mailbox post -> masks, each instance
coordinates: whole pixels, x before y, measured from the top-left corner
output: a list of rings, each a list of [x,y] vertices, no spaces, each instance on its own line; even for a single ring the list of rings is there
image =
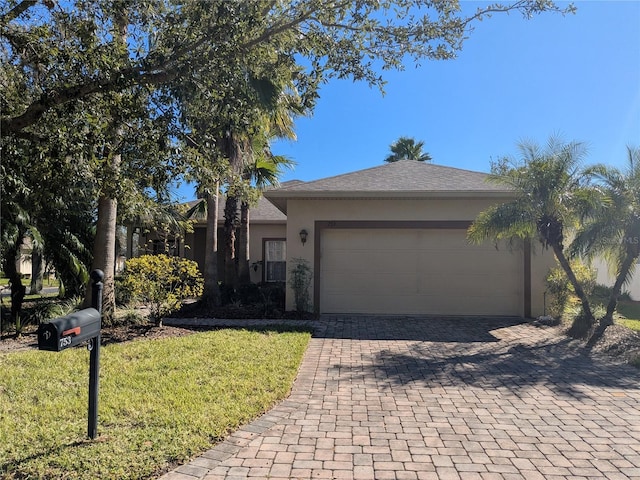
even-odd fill
[[[54,351],[58,352],[81,344],[88,340],[88,348],[90,353],[88,423],[88,435],[91,439],[95,439],[97,435],[99,363],[100,341],[103,280],[104,276],[103,272],[97,269],[91,273],[92,285],[92,308],[84,309],[66,316],[53,319],[49,323],[41,324],[38,330],[38,346],[40,350]]]
[[[101,337],[99,329],[96,337],[90,338],[88,347],[90,351],[89,391],[88,420],[88,435],[90,439],[95,439],[97,435],[98,406],[99,376],[99,360]],[[104,273],[100,270],[95,270],[91,272],[92,286],[92,307],[102,315],[102,297]]]

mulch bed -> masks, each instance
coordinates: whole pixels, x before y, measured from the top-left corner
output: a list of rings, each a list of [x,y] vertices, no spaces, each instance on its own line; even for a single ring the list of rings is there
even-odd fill
[[[125,342],[140,339],[157,339],[183,336],[195,333],[198,330],[186,328],[167,326],[157,327],[151,324],[136,324],[130,325],[111,327],[103,327],[101,331],[102,339],[102,345]],[[12,335],[3,335],[0,340],[0,352],[5,352],[22,351],[30,349],[37,349],[37,327],[31,327],[19,337]]]
[[[607,327],[603,336],[593,347],[592,352],[598,354],[602,354],[626,362],[640,362],[640,333],[621,325],[614,325]]]

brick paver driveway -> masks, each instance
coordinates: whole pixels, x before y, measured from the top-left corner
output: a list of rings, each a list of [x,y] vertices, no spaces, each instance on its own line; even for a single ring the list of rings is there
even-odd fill
[[[640,371],[584,355],[575,343],[548,330],[512,319],[377,318],[334,316],[313,323],[316,330],[290,398],[197,459],[162,477],[167,480],[258,478],[283,479],[599,479],[640,479]]]

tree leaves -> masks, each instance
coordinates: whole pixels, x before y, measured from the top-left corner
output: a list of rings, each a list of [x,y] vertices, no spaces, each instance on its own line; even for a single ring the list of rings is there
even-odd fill
[[[407,137],[401,137],[390,145],[391,154],[385,158],[385,162],[390,163],[402,160],[414,160],[424,162],[428,162],[432,160],[431,156],[426,152],[423,151],[424,142],[420,141],[416,142],[415,139]]]
[[[17,132],[39,121],[43,113],[50,108],[91,95],[120,91],[136,85],[165,85],[193,75],[210,76],[217,79],[218,88],[224,88],[226,74],[235,75],[234,65],[261,63],[276,51],[281,60],[287,59],[292,70],[302,64],[305,74],[297,74],[297,87],[303,98],[314,98],[320,85],[331,77],[352,78],[382,88],[385,82],[378,70],[404,69],[404,59],[451,59],[460,48],[469,25],[491,13],[519,11],[528,16],[546,11],[571,11],[571,5],[563,10],[550,1],[526,0],[480,7],[474,15],[464,16],[457,1],[434,2],[417,0],[398,0],[391,2],[356,0],[328,4],[317,0],[299,0],[291,2],[230,2],[223,0],[189,1],[176,5],[166,0],[151,2],[134,2],[128,5],[129,38],[125,57],[113,42],[109,20],[122,6],[117,2],[72,2],[61,4],[51,11],[38,5],[27,7],[39,13],[17,27],[10,11],[3,14],[2,37],[8,65],[22,63],[33,71],[41,64],[47,65],[48,75],[40,77],[38,83],[42,95],[31,98],[23,110],[1,117],[4,132]],[[33,55],[14,42],[19,29],[30,45],[39,45],[40,51]]]

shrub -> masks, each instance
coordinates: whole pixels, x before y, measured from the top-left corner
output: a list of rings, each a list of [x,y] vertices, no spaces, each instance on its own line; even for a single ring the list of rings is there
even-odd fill
[[[124,282],[124,276],[119,275],[114,278],[115,296],[116,306],[126,306],[130,304],[133,300],[131,291]]]
[[[228,305],[233,304],[240,305],[240,299],[237,290],[231,285],[222,282],[219,284],[221,305]]]
[[[55,318],[68,315],[82,308],[83,298],[79,297],[73,297],[71,298],[62,300],[46,301],[39,302],[29,311],[30,323],[37,324],[45,323]]]
[[[293,265],[289,272],[290,276],[289,285],[293,290],[296,310],[299,314],[310,311],[311,303],[309,293],[309,288],[311,284],[312,276],[312,270],[308,261],[300,258],[296,258],[292,260]]]
[[[147,319],[145,315],[139,311],[134,308],[129,307],[117,311],[116,317],[114,321],[114,325],[139,325],[144,323]]]
[[[135,298],[149,306],[151,316],[159,326],[162,317],[180,309],[183,299],[201,296],[203,289],[203,279],[200,273],[196,262],[182,258],[162,255],[146,255],[128,260],[125,265],[122,283],[123,287]]]
[[[260,289],[258,285],[253,283],[250,283],[245,285],[241,285],[238,289],[237,293],[241,304],[244,305],[253,305],[258,304],[261,300],[260,293]]]
[[[274,282],[266,283],[266,282],[259,285],[261,304],[267,309],[272,308],[284,312],[286,291],[284,283],[280,282]]]
[[[612,287],[604,285],[598,284],[594,288],[592,296],[598,301],[602,303],[607,303],[612,292]],[[622,291],[619,295],[618,300],[621,301],[632,301],[629,291]]]
[[[570,298],[576,294],[564,271],[559,265],[549,270],[545,280],[548,303],[547,301],[548,314],[556,318],[561,318],[568,304]],[[571,261],[571,266],[578,281],[581,285],[586,295],[591,295],[596,287],[596,271],[590,266],[578,260]]]

